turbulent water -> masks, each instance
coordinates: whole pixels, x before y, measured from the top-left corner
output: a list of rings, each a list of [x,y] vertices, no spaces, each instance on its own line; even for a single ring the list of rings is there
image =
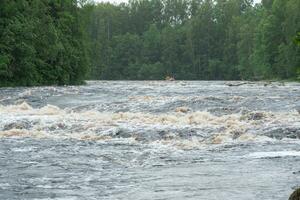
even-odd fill
[[[0,89],[0,200],[29,199],[95,199],[180,200],[187,199],[220,200],[251,200],[255,199],[272,200],[286,200],[293,190],[300,186],[300,84],[292,83],[283,85],[279,83],[267,84],[261,83],[213,82],[89,82],[84,86],[57,87],[13,88]]]

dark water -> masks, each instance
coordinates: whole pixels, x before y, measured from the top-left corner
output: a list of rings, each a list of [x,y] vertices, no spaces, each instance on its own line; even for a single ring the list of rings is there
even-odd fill
[[[10,88],[0,89],[0,200],[23,199],[151,199],[163,200],[167,199],[242,200],[262,199],[267,200],[286,200],[293,190],[300,185],[300,115],[298,111],[300,107],[300,85],[295,83],[284,84],[276,83],[269,85],[262,83],[252,83],[230,87],[240,83],[236,82],[122,82],[88,82],[86,86],[62,87]]]

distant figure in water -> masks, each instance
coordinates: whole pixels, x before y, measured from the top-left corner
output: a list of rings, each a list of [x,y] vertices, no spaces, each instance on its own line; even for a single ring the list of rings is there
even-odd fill
[[[170,76],[168,76],[164,79],[167,81],[175,81],[175,78]]]
[[[300,200],[300,188],[296,190],[295,190],[291,196],[290,196],[289,200]]]

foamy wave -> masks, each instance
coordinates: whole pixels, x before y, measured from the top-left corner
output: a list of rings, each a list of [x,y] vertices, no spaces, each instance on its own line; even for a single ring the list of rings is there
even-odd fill
[[[28,103],[24,102],[22,103],[17,105],[13,105],[5,106],[0,105],[0,113],[3,112],[12,112],[21,111],[32,110],[32,108]]]
[[[235,142],[248,142],[269,141],[265,138],[278,138],[277,135],[282,134],[278,128],[287,127],[288,133],[284,133],[283,138],[292,134],[290,138],[300,138],[300,126],[299,115],[297,112],[285,113],[253,112],[242,114],[233,114],[220,116],[216,116],[208,112],[192,112],[186,108],[180,108],[169,113],[163,114],[137,113],[128,112],[120,113],[105,113],[94,110],[82,111],[65,110],[55,106],[50,105],[40,108],[33,108],[25,102],[18,105],[0,106],[0,137],[23,137],[72,139],[100,141],[101,140],[112,140],[120,138],[131,138],[135,141],[140,142],[161,142],[162,144],[193,148],[200,145],[215,144],[217,145]]]
[[[12,114],[35,115],[42,115],[40,114],[46,115],[61,114],[62,110],[56,106],[50,105],[45,106],[41,108],[35,109],[28,104],[27,102],[23,102],[23,103],[15,105],[11,105],[5,106],[0,105],[0,114],[9,114],[14,115]]]
[[[40,138],[44,138],[47,136],[43,133],[38,131],[33,131],[18,129],[10,129],[12,130],[0,131],[0,137],[31,137]]]

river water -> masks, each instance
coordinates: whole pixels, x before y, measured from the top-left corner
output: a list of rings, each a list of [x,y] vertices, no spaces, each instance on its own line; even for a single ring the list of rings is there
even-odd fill
[[[239,84],[239,82],[165,82],[91,81],[83,86],[16,88],[0,88],[0,200],[29,199],[53,199],[68,200],[73,199],[178,200],[220,200],[252,200],[256,199],[271,200],[286,200],[295,188],[300,186],[300,96],[300,84],[294,83],[283,84],[277,83],[268,84],[256,83]]]

